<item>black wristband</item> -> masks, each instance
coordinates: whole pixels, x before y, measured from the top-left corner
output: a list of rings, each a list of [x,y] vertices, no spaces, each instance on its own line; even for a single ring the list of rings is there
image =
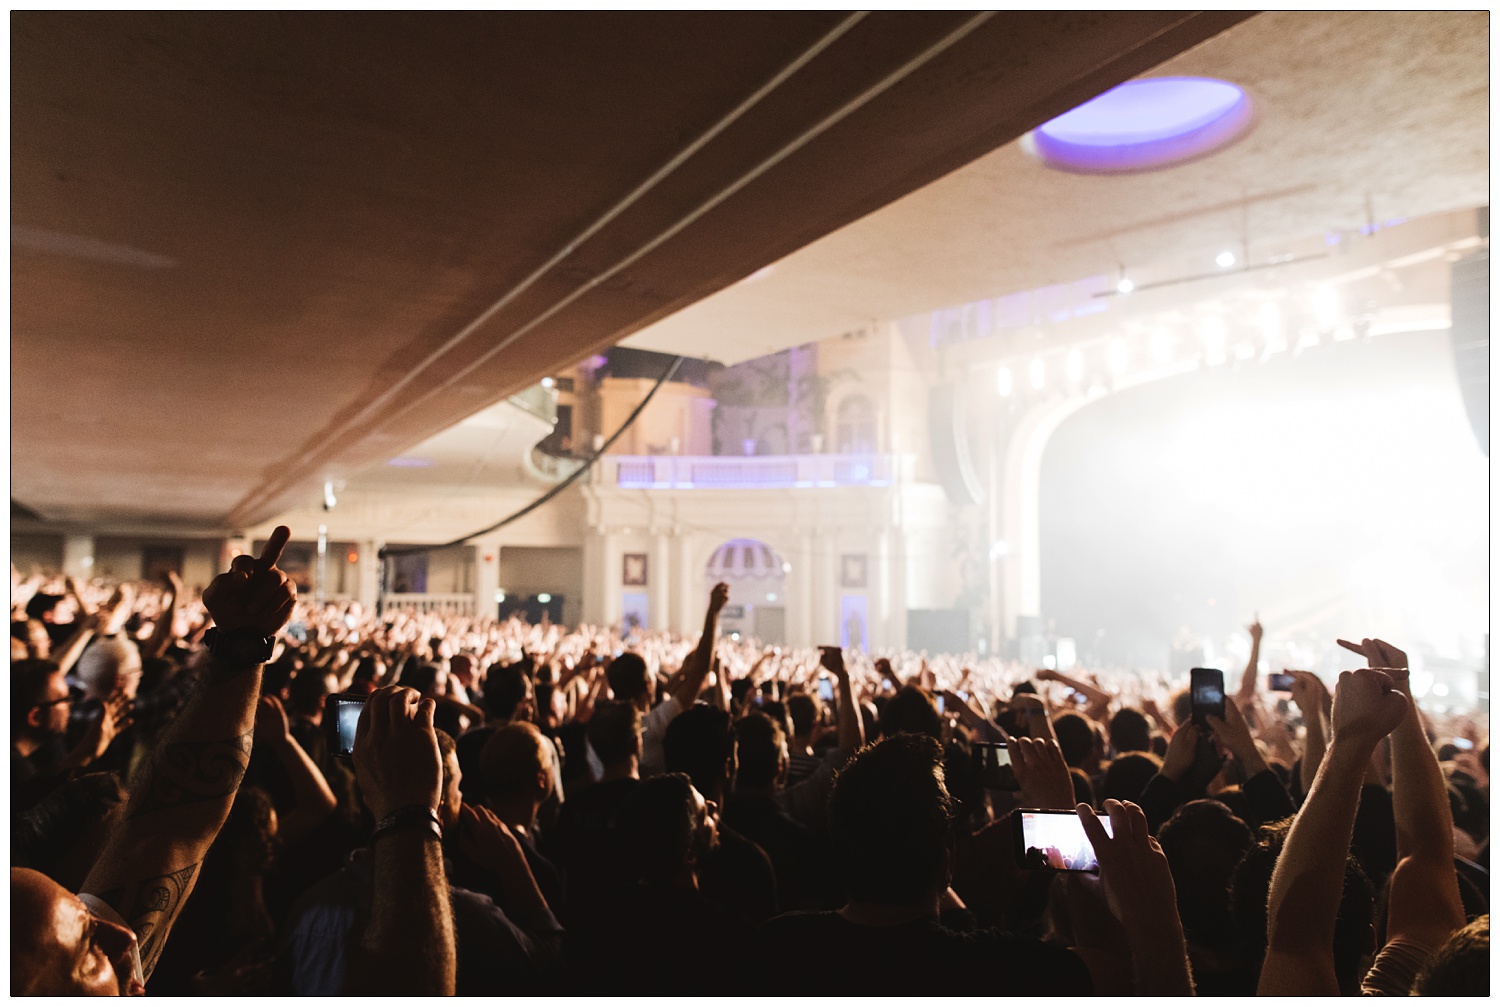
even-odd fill
[[[435,810],[425,806],[411,806],[394,812],[379,821],[371,834],[370,841],[371,846],[375,840],[389,833],[411,829],[430,833],[436,840],[441,840],[443,834],[440,820]]]

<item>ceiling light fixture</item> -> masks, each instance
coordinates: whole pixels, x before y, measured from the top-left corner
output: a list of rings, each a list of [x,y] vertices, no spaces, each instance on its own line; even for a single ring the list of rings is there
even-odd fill
[[[1236,257],[1234,253],[1226,250],[1218,254],[1215,259],[1215,263],[1221,268],[1229,268],[1235,265],[1236,261]]]
[[[1155,77],[1126,82],[1042,125],[1026,137],[1022,147],[1054,168],[1085,173],[1108,173],[1150,170],[1180,163],[1222,148],[1242,136],[1254,122],[1251,102],[1244,90],[1226,81],[1199,77]]]

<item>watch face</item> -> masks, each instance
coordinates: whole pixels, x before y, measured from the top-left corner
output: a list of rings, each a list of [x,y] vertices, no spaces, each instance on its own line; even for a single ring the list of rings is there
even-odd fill
[[[269,660],[274,649],[274,638],[264,636],[249,628],[222,631],[215,627],[212,631],[212,638],[208,641],[210,652],[220,658],[236,662],[251,663],[264,663]]]

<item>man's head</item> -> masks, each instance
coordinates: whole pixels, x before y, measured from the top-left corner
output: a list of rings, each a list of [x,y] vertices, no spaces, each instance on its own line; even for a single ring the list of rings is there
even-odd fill
[[[641,747],[641,725],[640,712],[633,704],[616,701],[602,701],[597,703],[586,729],[588,741],[601,762],[607,767],[619,766],[640,755]]]
[[[934,901],[948,884],[952,802],[944,782],[942,746],[933,738],[917,734],[900,734],[861,750],[836,778],[830,804],[830,832],[843,883],[850,900],[905,907]]]
[[[700,702],[670,721],[663,739],[665,767],[668,772],[686,773],[700,793],[710,797],[717,793],[733,771],[734,742],[730,713]]]
[[[881,736],[889,738],[901,733],[924,734],[941,741],[943,730],[943,721],[930,694],[915,686],[908,685],[904,687],[886,703],[880,714]]]
[[[438,814],[445,834],[457,827],[462,801],[461,786],[462,774],[458,760],[456,743],[452,736],[440,729],[435,729],[443,770],[441,788],[441,803]]]
[[[1489,915],[1485,914],[1451,935],[1416,979],[1412,991],[1423,996],[1488,996],[1490,964],[1489,947]]]
[[[1080,714],[1068,713],[1056,718],[1053,723],[1054,731],[1066,763],[1071,767],[1087,767],[1091,759],[1096,753],[1096,738],[1092,723]]]
[[[512,805],[528,802],[538,807],[551,792],[552,772],[551,749],[538,729],[530,722],[514,722],[496,730],[485,745],[480,758],[481,793],[487,801],[503,805]]]
[[[86,649],[76,665],[76,676],[83,685],[88,698],[102,700],[121,690],[128,698],[134,698],[140,681],[142,667],[139,652],[135,644],[123,635],[97,639]]]
[[[485,703],[492,720],[504,723],[530,720],[534,711],[534,693],[533,684],[528,672],[529,662],[493,667],[488,676],[484,695]]]
[[[1110,719],[1109,734],[1110,743],[1116,753],[1121,754],[1129,752],[1151,752],[1151,732],[1149,722],[1143,713],[1132,708],[1126,707],[1121,709]]]
[[[1218,800],[1202,799],[1183,804],[1159,830],[1159,841],[1171,869],[1181,918],[1188,937],[1197,943],[1218,948],[1234,944],[1234,932],[1229,910],[1229,894],[1236,867],[1255,842],[1251,828]]]
[[[717,843],[716,811],[693,786],[686,774],[668,773],[645,780],[633,790],[618,812],[616,827],[637,877],[650,883],[663,885],[696,884],[696,869]]]
[[[811,734],[816,725],[820,722],[822,713],[820,701],[817,697],[803,693],[795,693],[788,698],[786,705],[791,721],[794,736],[805,739]]]
[[[38,871],[12,867],[11,910],[11,949],[12,995],[119,995],[144,993],[144,988],[131,977],[136,941],[133,931],[93,914],[78,897]]]
[[[735,785],[737,789],[756,790],[771,786],[782,779],[789,762],[789,753],[785,734],[781,726],[771,718],[757,711],[750,713],[736,722],[734,726],[736,769]]]
[[[69,691],[63,673],[55,662],[29,659],[12,664],[12,699],[11,704],[13,741],[42,742],[66,732],[70,708]]]
[[[612,660],[605,671],[609,686],[615,700],[632,703],[643,712],[650,709],[652,696],[652,685],[650,673],[644,658],[633,652],[625,652]]]

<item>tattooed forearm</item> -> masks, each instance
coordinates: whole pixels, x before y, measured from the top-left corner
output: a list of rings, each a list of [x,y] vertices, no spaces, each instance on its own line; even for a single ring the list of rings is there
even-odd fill
[[[205,657],[205,673],[203,677],[205,686],[209,687],[232,680],[249,671],[260,669],[262,665],[256,664],[232,663],[210,654]]]
[[[248,764],[252,746],[253,732],[248,732],[238,737],[212,741],[180,741],[166,743],[154,753],[142,784],[129,808],[128,817],[133,819],[158,810],[201,802],[232,799]]]
[[[132,894],[120,888],[100,895],[104,901],[117,908],[138,937],[143,973],[149,978],[160,956],[166,936],[192,889],[201,864],[196,863],[171,873],[141,880]]]

